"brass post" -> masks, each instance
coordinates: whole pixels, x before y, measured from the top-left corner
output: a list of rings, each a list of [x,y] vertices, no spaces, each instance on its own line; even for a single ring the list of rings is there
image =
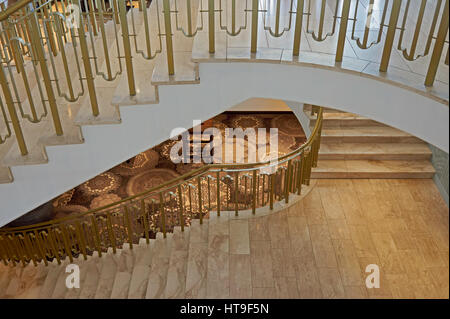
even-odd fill
[[[46,88],[48,103],[49,103],[56,135],[60,136],[63,135],[63,131],[60,118],[58,109],[56,104],[56,100],[48,68],[45,57],[45,53],[43,47],[39,25],[37,19],[36,14],[31,14],[29,20],[31,25],[30,30],[32,34],[31,38],[34,43],[34,48],[36,51],[36,57],[40,64],[42,75],[43,80]]]
[[[0,66],[0,84],[2,88],[5,100],[10,117],[14,131],[17,141],[22,156],[28,155],[28,152],[21,127],[13,100],[4,71],[3,66]]]
[[[208,0],[208,12],[209,32],[209,53],[211,53],[211,54],[215,52],[215,10],[214,3],[215,5],[215,0]]]
[[[161,219],[161,223],[163,235],[163,236],[165,239],[167,235],[166,232],[166,220],[164,204],[164,200],[162,192],[158,195],[160,195],[160,207]]]
[[[304,0],[297,0],[297,8],[296,15],[295,32],[294,37],[293,52],[293,56],[299,56],[301,39],[302,33],[303,16],[304,4]]]
[[[443,11],[441,21],[438,32],[429,66],[425,82],[425,86],[429,87],[433,86],[437,72],[441,57],[445,41],[449,28],[449,0],[446,0]],[[448,62],[448,52],[446,59]]]
[[[220,203],[220,171],[218,171],[217,174],[217,193],[216,197],[217,205],[217,215],[220,216],[220,208],[221,210]]]
[[[129,214],[128,206],[125,205],[124,208],[125,220],[126,218],[127,226],[126,224],[128,236],[130,249],[132,250],[133,248],[133,237],[132,226]]]
[[[93,228],[94,238],[95,245],[98,252],[99,257],[103,256],[102,255],[100,240],[99,232],[98,227],[95,216],[93,214],[91,217],[91,223]]]
[[[256,53],[257,51],[257,46],[258,38],[257,40],[258,34],[258,24],[259,12],[258,7],[259,1],[257,0],[252,0],[252,19],[251,40],[251,53]]]
[[[234,191],[235,207],[235,216],[238,216],[238,195],[239,177],[239,172],[236,171],[235,174],[235,187]]]
[[[292,160],[289,160],[287,170],[285,176],[285,203],[289,203],[289,195],[290,179],[292,168]]]
[[[84,68],[90,99],[92,110],[92,112],[95,117],[99,115],[99,109],[96,94],[94,82],[94,78],[91,65],[90,60],[85,33],[83,19],[81,14],[80,19],[78,27],[78,36],[80,44],[81,51]],[[78,0],[78,5],[81,1],[83,0]]]
[[[273,210],[274,204],[274,197],[275,179],[275,173],[270,175],[270,192],[269,196],[270,200],[270,209]]]
[[[180,217],[180,224],[182,232],[184,232],[184,227],[185,222],[184,217],[182,192],[181,185],[178,185],[177,192],[178,190],[179,203],[180,207],[179,211]]]
[[[392,8],[390,18],[389,25],[385,41],[385,45],[383,51],[382,58],[380,66],[380,72],[386,72],[388,67],[391,55],[392,49],[393,44],[398,21],[402,0],[393,0]]]
[[[203,224],[203,219],[202,202],[202,198],[201,181],[201,177],[200,175],[197,179],[198,185],[198,206],[199,214],[200,224]]]
[[[146,240],[147,245],[148,244],[150,243],[149,232],[149,228],[147,216],[147,206],[144,199],[142,199],[141,202],[141,208],[143,221],[144,227],[144,232]]]
[[[335,57],[336,62],[342,62],[342,61],[346,39],[347,28],[350,9],[350,0],[344,0],[344,1],[342,9],[342,14],[340,23],[340,27],[338,40],[336,54],[336,59]]]
[[[167,58],[168,66],[168,73],[169,75],[173,75],[175,74],[174,65],[174,58],[172,38],[171,18],[170,13],[171,15],[170,8],[170,4],[169,0],[163,0],[163,7],[164,13],[165,27],[166,49]]]
[[[256,212],[256,207],[257,189],[257,175],[256,168],[253,172],[252,181],[253,194],[252,201],[252,213],[255,214]]]

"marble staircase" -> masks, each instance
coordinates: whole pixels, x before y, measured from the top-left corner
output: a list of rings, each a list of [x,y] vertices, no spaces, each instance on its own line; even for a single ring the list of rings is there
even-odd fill
[[[139,244],[131,247],[126,244],[114,254],[111,248],[100,258],[96,252],[85,260],[81,255],[72,262],[80,267],[80,288],[68,289],[65,284],[68,274],[65,270],[70,261],[66,258],[59,266],[55,260],[47,266],[42,262],[35,266],[31,263],[24,267],[18,267],[0,265],[0,298],[87,299],[143,299],[228,297],[228,280],[232,280],[227,265],[230,249],[242,250],[246,247],[229,246],[239,242],[239,225],[232,226],[229,216],[235,213],[222,211],[222,216],[204,220],[202,225],[197,219],[182,232],[180,227],[176,227],[173,233],[168,233],[167,238],[163,238],[162,233],[158,233],[155,239],[150,239],[148,245],[145,238],[140,239]],[[235,230],[236,238],[230,239],[230,227]]]
[[[427,144],[419,139],[409,134],[370,119],[354,114],[325,107],[324,115],[321,148],[319,154],[318,168],[313,169],[312,178],[433,178],[435,171],[430,161],[432,153]],[[310,125],[314,127],[315,121],[310,114],[310,107],[308,104],[303,111],[311,118]]]

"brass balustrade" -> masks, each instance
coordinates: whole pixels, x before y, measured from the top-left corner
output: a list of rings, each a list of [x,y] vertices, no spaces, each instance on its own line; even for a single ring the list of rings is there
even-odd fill
[[[0,10],[0,148],[8,139],[15,138],[21,154],[27,156],[29,147],[22,127],[32,125],[51,115],[55,135],[64,135],[64,124],[60,114],[66,104],[88,100],[94,116],[100,115],[96,88],[104,81],[113,81],[120,76],[127,76],[129,95],[136,95],[136,89],[133,59],[138,56],[151,61],[164,52],[169,76],[176,74],[174,47],[177,43],[176,34],[192,39],[201,31],[208,32],[209,51],[212,55],[216,49],[216,31],[223,30],[230,37],[236,37],[245,32],[249,32],[248,50],[253,54],[259,51],[258,34],[262,30],[268,37],[281,38],[291,32],[289,47],[295,56],[301,55],[302,29],[314,41],[322,42],[336,37],[335,62],[343,61],[345,45],[351,40],[362,50],[383,46],[378,59],[380,72],[388,72],[392,53],[396,49],[407,62],[429,57],[429,62],[424,81],[425,87],[433,86],[442,59],[448,66],[449,0],[421,1],[417,11],[410,10],[412,0],[370,0],[367,12],[360,17],[360,1],[340,0],[333,2],[322,0],[243,0],[185,0],[153,0],[148,7],[145,0],[134,1],[124,0],[23,0]],[[212,198],[198,197],[206,182],[208,193],[217,185],[216,194],[226,194],[224,201],[216,200],[216,211],[232,209],[238,211],[247,206],[237,200],[243,196],[235,185],[242,186],[246,197],[256,187],[266,189],[266,193],[257,192],[254,206],[270,205],[286,196],[286,189],[297,189],[309,180],[308,170],[317,162],[317,144],[310,151],[302,150],[302,156],[285,161],[283,167],[274,174],[254,176],[253,167],[244,173],[236,168],[208,166],[208,170],[195,172],[195,179],[159,196],[128,206],[126,213],[99,214],[94,225],[91,218],[96,212],[90,212],[86,220],[80,219],[78,224],[60,224],[66,226],[48,226],[44,229],[36,228],[30,233],[20,233],[26,242],[11,233],[1,235],[0,245],[2,253],[14,262],[20,259],[19,249],[26,243],[36,248],[27,260],[35,260],[50,256],[57,259],[77,253],[82,242],[89,246],[88,252],[107,242],[114,248],[124,242],[120,229],[128,227],[128,219],[132,227],[142,227],[147,235],[156,221],[152,215],[162,219],[181,218],[186,222],[198,215],[199,201],[203,212],[211,209]],[[174,216],[167,209],[178,202],[178,212]],[[375,3],[382,19],[374,18]],[[141,222],[136,223],[135,210],[140,212]],[[125,218],[127,223],[117,224],[120,218]],[[448,52],[443,60],[445,45]],[[87,230],[96,236],[88,237]],[[364,27],[359,37],[361,22]],[[74,14],[78,9],[79,19]]]
[[[343,59],[345,45],[349,40],[354,41],[361,50],[367,50],[384,42],[382,53],[379,58],[381,72],[388,71],[392,51],[397,49],[407,61],[413,61],[429,56],[430,60],[427,73],[424,79],[425,86],[433,86],[448,36],[448,18],[449,0],[421,1],[418,10],[410,10],[412,0],[369,0],[366,14],[359,18],[360,1],[340,0],[333,2],[322,0],[244,0],[220,0],[217,6],[213,0],[153,0],[148,7],[145,0],[134,2],[127,0],[23,0],[0,10],[0,42],[2,101],[4,105],[2,109],[2,130],[6,132],[0,142],[4,143],[6,138],[15,137],[22,155],[29,154],[22,128],[22,119],[37,124],[50,113],[56,135],[64,135],[64,130],[57,101],[78,102],[88,94],[93,116],[99,116],[99,111],[95,81],[113,81],[126,71],[130,96],[136,94],[133,56],[137,54],[150,61],[164,52],[167,58],[168,75],[175,75],[174,37],[177,32],[190,39],[205,29],[204,20],[208,20],[209,52],[214,54],[216,47],[216,25],[230,37],[239,36],[247,27],[250,18],[250,33],[249,50],[253,53],[258,52],[258,33],[262,29],[269,37],[280,38],[288,32],[293,32],[291,48],[294,56],[299,56],[303,29],[312,37],[312,41],[322,42],[331,37],[337,37],[335,60],[340,63]],[[81,15],[75,29],[70,24],[76,8]],[[362,22],[364,26],[362,37],[357,36],[358,27]],[[374,5],[380,10],[381,18],[374,18]],[[449,53],[447,48],[445,62],[448,66]],[[185,21],[183,26],[180,22],[181,16]],[[258,27],[261,17],[263,26]],[[238,17],[242,17],[242,22],[238,23]],[[224,21],[224,15],[231,18]],[[134,8],[137,2],[139,9]]]
[[[30,226],[0,229],[0,259],[6,264],[10,263],[14,264],[19,263],[25,265],[31,262],[35,264],[42,261],[46,264],[55,258],[59,263],[67,257],[71,262],[75,256],[86,256],[97,250],[100,256],[110,247],[115,251],[125,243],[129,244],[131,249],[138,243],[140,238],[146,238],[147,242],[155,232],[162,232],[164,237],[175,226],[180,226],[183,231],[192,219],[199,219],[201,224],[207,214],[215,212],[219,215],[224,211],[234,211],[237,217],[240,211],[249,210],[255,215],[258,207],[263,207],[269,204],[272,210],[276,201],[284,201],[288,203],[291,194],[301,195],[302,185],[309,185],[311,168],[316,166],[319,149],[322,126],[322,108],[314,108],[313,112],[317,118],[312,134],[300,148],[274,160],[258,163],[232,164],[210,164],[167,182],[142,193],[101,208],[55,220]]]

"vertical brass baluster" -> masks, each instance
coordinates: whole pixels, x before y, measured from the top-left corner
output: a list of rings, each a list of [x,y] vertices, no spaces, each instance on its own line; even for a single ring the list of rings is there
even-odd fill
[[[1,22],[2,25],[4,30],[5,30],[5,39],[7,44],[10,44],[11,42],[12,35],[10,33],[10,25],[8,20],[6,20]],[[12,50],[10,46],[8,46],[7,51],[9,55],[15,62],[17,65],[17,61],[20,56],[16,56]],[[3,3],[0,3],[0,7],[2,10],[2,11],[6,10],[5,2],[1,2]]]
[[[270,200],[270,209],[273,210],[274,204],[274,198],[275,180],[275,173],[269,176],[270,182],[270,192],[269,196]]]
[[[92,113],[95,117],[99,115],[99,109],[96,94],[94,82],[94,78],[90,61],[89,52],[87,45],[86,37],[84,27],[84,22],[82,16],[84,15],[80,15],[80,24],[77,28],[81,51],[83,63],[85,71],[85,75],[86,79],[91,103]],[[79,6],[81,0],[76,0]]]
[[[346,40],[347,28],[349,16],[351,0],[344,0],[341,17],[339,34],[336,53],[336,59],[335,57],[336,62],[342,62],[344,50],[344,48]]]
[[[257,169],[253,170],[252,181],[252,186],[253,190],[252,194],[252,213],[255,214],[256,212],[257,193],[257,174],[256,170]]]
[[[136,90],[134,74],[133,67],[129,33],[126,12],[126,0],[120,0],[119,3],[119,10],[123,41],[125,61],[127,71],[127,75],[129,90],[129,94],[132,96],[136,95]]]
[[[163,194],[162,191],[159,195],[160,199],[160,207],[161,221],[161,225],[164,239],[165,237],[166,239],[166,220],[164,202]]]
[[[289,193],[290,179],[292,167],[292,160],[289,160],[287,170],[285,176],[285,202],[288,203],[289,203]]]
[[[67,58],[63,41],[63,31],[62,26],[60,23],[56,23],[56,30],[57,40],[60,47],[61,59],[63,63],[64,71],[68,88],[70,97],[71,100],[75,100],[74,92],[72,82],[71,76],[72,74],[70,73]],[[58,15],[56,15],[56,19],[60,19]]]
[[[208,0],[208,13],[209,33],[209,53],[211,53],[211,54],[215,52],[215,10],[214,3],[215,5],[215,0]]]
[[[94,35],[95,36],[99,35],[98,34],[98,31],[95,13],[95,8],[93,0],[89,0],[88,2],[89,12],[91,22]]]
[[[187,186],[188,188],[189,206],[190,212],[189,212],[192,219],[192,211],[193,213],[192,204],[192,199],[191,186],[188,182]]]
[[[301,39],[302,33],[303,16],[304,6],[304,0],[297,0],[296,22],[295,25],[294,41],[293,48],[293,56],[299,56]]]
[[[95,245],[99,256],[100,258],[102,255],[101,243],[100,238],[99,231],[96,219],[94,215],[92,215],[91,218],[91,224],[93,228],[94,238]]]
[[[11,235],[7,235],[6,238],[8,238],[4,241],[6,241],[7,248],[8,246],[10,260],[12,261],[13,266],[16,266],[16,262],[17,263],[19,258],[18,258],[16,249],[15,249],[13,244]]]
[[[48,264],[48,263],[43,246],[41,239],[37,230],[34,230],[33,232],[38,249],[41,260],[44,262],[45,266],[49,265]]]
[[[132,250],[133,248],[133,234],[131,221],[130,219],[128,206],[125,205],[124,207],[124,211],[126,222],[127,231],[128,235],[130,249]]]
[[[21,248],[20,243],[18,240],[18,236],[15,234],[11,236],[9,236],[13,247],[16,253],[17,259],[19,259],[22,263],[23,266],[26,266],[26,261],[24,257],[24,255]]]
[[[216,178],[217,184],[217,193],[216,197],[217,205],[217,215],[220,216],[221,205],[220,201],[220,171],[217,171],[217,180]]]
[[[0,260],[3,261],[4,265],[7,266],[8,264],[9,255],[5,243],[4,245],[4,240],[2,235],[0,235]]]
[[[47,234],[50,243],[50,247],[53,252],[54,258],[56,258],[58,265],[61,264],[61,258],[58,245],[56,241],[56,233],[55,229],[49,229]],[[71,251],[69,246],[69,252],[66,254],[70,254],[68,255],[71,256]],[[69,260],[72,262],[72,259]]]
[[[239,173],[237,170],[235,173],[235,191],[234,195],[235,203],[235,216],[238,216],[238,195],[239,177]]]
[[[165,27],[166,49],[168,68],[168,73],[169,75],[173,75],[175,74],[174,63],[173,48],[172,37],[171,16],[170,8],[170,4],[169,0],[163,0],[163,7],[164,13]]]
[[[303,176],[303,163],[304,163],[303,159],[303,155],[301,154],[298,162],[297,179],[297,195],[301,195],[302,182]]]
[[[36,51],[36,57],[39,62],[41,70],[43,81],[45,85],[47,94],[48,103],[49,103],[56,135],[60,136],[63,135],[63,131],[58,109],[54,92],[52,85],[50,76],[48,68],[45,57],[45,54],[38,21],[35,12],[29,16],[30,30],[32,34],[31,38],[34,43],[34,47]],[[48,36],[51,38],[52,36]]]
[[[203,218],[202,201],[202,194],[201,183],[201,179],[200,175],[197,179],[198,187],[198,206],[199,212],[200,224],[203,224]]]
[[[211,211],[211,186],[210,179],[211,181],[211,176],[208,175],[207,178],[208,197],[208,212]]]
[[[50,45],[49,48],[55,57],[58,53],[58,49],[55,40],[54,30],[53,29],[51,15],[49,14],[49,10],[48,7],[49,5],[51,10],[51,4],[46,4],[42,6],[41,10],[43,10],[44,14],[45,22],[45,26],[47,30],[48,37],[48,41]],[[46,1],[44,0],[40,2],[42,3],[41,4]]]
[[[30,237],[30,235],[33,233],[23,233],[23,240],[26,251],[27,249],[29,259],[31,259],[32,260],[34,265],[37,266],[38,260],[36,257],[38,257],[39,258],[35,248]]]
[[[143,11],[144,28],[145,34],[146,43],[147,55],[149,57],[151,57],[151,47],[150,34],[148,22],[148,17],[146,8],[145,3],[146,0],[141,0],[140,8],[141,6],[146,9],[144,10]]]
[[[251,53],[256,53],[257,51],[257,46],[258,38],[257,40],[258,34],[258,26],[259,10],[258,6],[259,2],[258,0],[252,0],[252,19],[251,40]]]
[[[114,232],[112,225],[111,217],[111,213],[109,211],[107,214],[107,222],[108,234],[110,242],[111,246],[112,244],[113,253],[116,254],[116,240]]]
[[[108,79],[112,79],[111,63],[110,62],[109,50],[107,40],[105,28],[105,24],[103,8],[101,4],[101,0],[97,0],[97,7],[98,13],[100,20],[99,27],[101,35],[103,45],[105,61],[106,68],[108,76]]]
[[[402,0],[393,0],[388,30],[386,35],[385,44],[383,51],[380,67],[380,72],[386,72],[389,65],[390,58],[391,56],[393,43],[397,26]]]
[[[449,0],[446,0],[445,3],[439,28],[433,51],[430,62],[426,77],[425,84],[428,87],[433,86],[439,65],[444,45],[447,34],[449,30]],[[446,60],[448,65],[448,52]]]
[[[23,156],[27,155],[28,153],[27,147],[25,142],[24,137],[17,114],[12,95],[5,75],[3,66],[0,64],[0,84],[2,88],[7,108],[9,113],[13,128],[20,151]]]
[[[177,192],[178,192],[179,204],[180,205],[179,210],[179,215],[180,221],[181,231],[184,232],[184,228],[185,224],[183,208],[183,202],[181,185],[178,185]]]
[[[147,206],[144,199],[142,199],[141,202],[141,208],[143,221],[144,227],[144,231],[147,245],[148,244],[150,243],[149,237],[149,233],[148,214]]]
[[[67,227],[68,226],[62,225],[60,227],[59,233],[60,232],[63,238],[63,243],[66,253],[69,258],[70,262],[73,262],[72,245],[72,243],[70,239]],[[50,230],[48,232],[49,237],[52,238],[52,236]],[[59,255],[60,254],[56,254],[57,256],[57,260],[59,260]],[[59,261],[57,262],[60,263]]]
[[[87,260],[86,246],[86,242],[84,237],[83,232],[82,226],[78,220],[75,225],[75,229],[76,235],[78,242],[78,246],[84,258],[84,260]]]
[[[113,2],[114,19],[117,25],[118,24],[120,23],[119,15],[119,12],[117,2],[120,0],[112,0]]]

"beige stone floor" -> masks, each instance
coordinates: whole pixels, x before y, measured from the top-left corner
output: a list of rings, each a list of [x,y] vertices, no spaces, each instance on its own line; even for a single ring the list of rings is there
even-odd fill
[[[396,298],[449,298],[449,220],[448,209],[432,180],[355,180],[321,180],[304,199],[283,212],[248,220],[249,232],[249,249],[246,253],[230,255],[230,298],[237,298]],[[368,264],[377,264],[380,269],[380,289],[366,289],[365,284],[365,269]]]

